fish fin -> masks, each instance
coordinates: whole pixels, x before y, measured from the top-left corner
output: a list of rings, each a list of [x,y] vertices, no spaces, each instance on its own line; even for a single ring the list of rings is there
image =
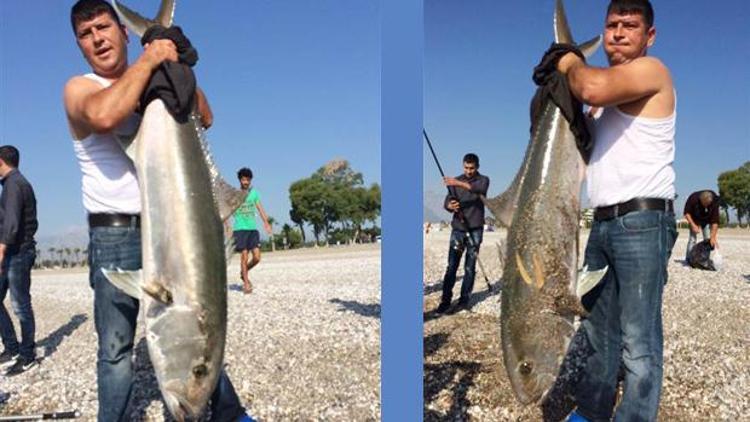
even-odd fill
[[[558,298],[555,303],[555,311],[560,315],[576,315],[584,317],[588,315],[588,311],[586,310],[578,297],[570,293],[568,293],[561,298]]]
[[[228,267],[231,263],[232,258],[235,251],[236,243],[233,236],[233,230],[232,226],[229,222],[229,220],[225,220],[223,224],[224,232],[225,259]]]
[[[226,221],[239,207],[245,200],[248,193],[232,186],[228,183],[220,176],[217,176],[213,182],[213,192],[218,208],[220,217],[222,221]]]
[[[530,286],[534,284],[532,279],[526,270],[526,269],[518,253],[516,253],[515,256],[518,269],[523,281]]]
[[[221,220],[225,221],[242,205],[248,193],[232,186],[222,177],[213,159],[205,133],[206,133],[200,122],[200,115],[194,112],[191,117],[201,142],[201,147],[204,159],[208,167],[211,183],[213,195]]]
[[[101,269],[104,275],[113,285],[121,290],[125,293],[134,298],[139,299],[142,295],[141,281],[142,279],[142,270],[130,271],[124,271],[118,268],[116,270],[111,270]]]
[[[572,44],[573,40],[567,20],[563,4],[561,0],[556,0],[556,4],[553,21],[555,40],[556,43]]]
[[[505,261],[506,252],[506,248],[504,246],[501,242],[496,242],[496,244],[498,251],[498,255],[500,264],[500,268],[504,267]]]
[[[483,196],[481,198],[485,205],[495,217],[498,223],[502,226],[506,228],[510,227],[518,196],[517,184],[512,184],[510,188],[501,194],[493,198],[489,199]]]
[[[159,11],[156,16],[154,20],[164,27],[171,27],[173,23],[174,14],[175,8],[175,0],[162,0]]]
[[[537,254],[533,254],[532,258],[534,266],[533,270],[536,281],[535,285],[539,291],[541,290],[545,282],[543,265],[539,258]]]
[[[135,161],[136,144],[135,140],[136,136],[135,134],[130,136],[116,134],[115,137],[122,148],[131,161]]]
[[[147,29],[155,24],[155,22],[142,16],[129,8],[117,2],[117,0],[112,0],[112,5],[121,20],[126,26],[129,29],[141,38]]]
[[[604,277],[608,269],[607,265],[603,269],[592,271],[588,271],[588,267],[585,266],[580,272],[579,270],[576,286],[576,295],[580,298],[597,286]]]
[[[593,38],[577,46],[583,54],[587,58],[594,54],[600,45],[602,40],[602,35],[598,35]]]
[[[151,282],[144,284],[142,288],[143,292],[147,294],[155,300],[162,303],[166,305],[172,304],[173,300],[173,296],[171,292],[162,284],[156,281],[151,281]]]

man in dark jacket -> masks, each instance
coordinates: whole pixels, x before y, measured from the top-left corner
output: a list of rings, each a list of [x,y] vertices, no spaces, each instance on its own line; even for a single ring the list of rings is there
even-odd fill
[[[0,147],[0,176],[3,187],[0,197],[0,211],[3,218],[0,234],[0,332],[5,351],[0,355],[0,364],[12,364],[4,374],[9,376],[18,375],[36,364],[35,344],[35,321],[30,298],[31,270],[36,258],[36,243],[34,238],[38,225],[36,214],[36,201],[32,187],[18,169],[19,153],[15,147],[8,145]],[[20,348],[12,322],[2,302],[10,289],[11,304],[15,314],[19,319],[21,331],[21,339]]]
[[[684,215],[690,226],[689,236],[686,253],[686,260],[696,242],[698,233],[702,232],[703,236],[703,240],[709,239],[712,248],[718,248],[718,242],[717,238],[719,221],[719,198],[717,194],[710,190],[703,190],[692,193],[688,198],[685,204],[684,211]]]
[[[463,157],[463,174],[455,178],[445,177],[444,182],[449,191],[444,203],[444,208],[453,214],[448,264],[443,282],[441,303],[435,312],[444,314],[451,306],[452,292],[456,279],[456,273],[464,250],[467,250],[464,268],[464,274],[459,302],[459,307],[468,309],[476,273],[475,269],[479,251],[483,236],[484,216],[484,206],[481,197],[486,195],[489,185],[489,178],[479,173],[479,159],[477,155],[470,153]]]

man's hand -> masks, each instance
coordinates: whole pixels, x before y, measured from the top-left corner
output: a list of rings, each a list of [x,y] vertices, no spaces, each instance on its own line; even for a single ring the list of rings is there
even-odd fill
[[[712,247],[712,248],[717,249],[718,247],[718,242],[716,238],[715,237],[711,237],[709,241]]]
[[[697,234],[701,232],[701,228],[697,225],[693,223],[691,223],[691,231],[695,234]]]
[[[464,189],[469,190],[471,189],[471,185],[465,182],[459,181],[458,179],[451,177],[447,177],[447,176],[443,178],[444,185],[449,187],[453,186],[454,187],[460,187]]]
[[[270,225],[266,222],[264,222],[264,228],[265,230],[268,235],[272,235],[272,229]]]
[[[451,199],[448,203],[447,208],[453,212],[458,212],[460,208],[460,204],[457,200],[453,199]]]
[[[579,56],[572,52],[569,52],[560,58],[557,64],[557,70],[563,74],[567,74],[570,69],[575,66],[584,64],[584,62]]]
[[[141,61],[149,65],[152,70],[159,66],[162,62],[167,61],[178,62],[178,55],[176,46],[171,40],[165,39],[158,39],[144,45],[144,51],[137,61]]]

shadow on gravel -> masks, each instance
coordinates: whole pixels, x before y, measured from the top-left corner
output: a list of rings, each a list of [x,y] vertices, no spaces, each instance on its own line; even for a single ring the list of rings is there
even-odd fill
[[[442,291],[442,279],[438,279],[432,284],[427,285],[424,289],[424,295],[426,296],[433,293]],[[463,276],[460,276],[456,278],[456,283],[458,284],[462,283],[463,279]]]
[[[501,293],[502,289],[502,281],[499,280],[491,284],[492,291],[485,289],[478,293],[475,293],[471,296],[470,301],[469,310],[478,304],[486,300],[492,296]],[[454,301],[450,310],[446,313],[442,315],[436,312],[436,307],[428,311],[423,313],[423,323],[440,317],[444,315],[453,315],[461,310],[457,306],[457,302]]]
[[[750,274],[746,275],[743,275],[743,276],[746,280],[746,281],[750,282]]]
[[[143,421],[147,419],[148,415],[146,410],[153,401],[162,401],[162,398],[152,364],[148,352],[146,338],[142,338],[134,348],[135,359],[133,367],[133,386],[129,412],[131,420]],[[162,414],[163,420],[173,422],[174,420],[164,404]]]
[[[348,310],[365,317],[380,319],[381,313],[381,305],[377,303],[369,304],[364,304],[354,301],[348,301],[335,298],[328,301],[331,303],[337,304],[341,307],[338,311],[342,312]]]
[[[424,421],[442,421],[447,419],[452,420],[468,420],[466,411],[471,404],[467,398],[468,389],[474,384],[474,379],[479,372],[481,364],[477,362],[463,361],[458,360],[439,364],[425,363],[424,368]],[[425,358],[434,354],[448,343],[449,333],[435,333],[424,338],[424,354]],[[445,389],[449,389],[452,402],[450,410],[444,415],[437,411],[428,408],[428,404],[436,400],[437,396]]]
[[[228,286],[228,290],[230,291],[234,291],[243,292],[243,287],[241,284],[237,283],[238,284],[231,284]]]
[[[468,390],[474,385],[474,380],[480,371],[481,366],[478,362],[464,361],[453,361],[439,364],[425,364],[424,369],[425,373],[424,384],[424,404],[432,403],[442,391],[448,389],[450,393],[450,408],[445,415],[441,412],[429,408],[425,404],[424,411],[424,421],[469,420],[467,410],[472,404],[467,397]]]
[[[52,332],[46,337],[37,343],[38,347],[44,348],[44,354],[41,358],[46,358],[53,354],[66,337],[70,336],[73,332],[85,322],[89,318],[84,314],[78,314],[73,316],[69,322]]]

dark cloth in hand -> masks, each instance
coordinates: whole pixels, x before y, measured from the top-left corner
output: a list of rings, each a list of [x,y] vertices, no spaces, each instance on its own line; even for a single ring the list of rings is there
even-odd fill
[[[569,124],[571,129],[575,136],[578,149],[585,162],[588,163],[593,147],[593,140],[588,130],[582,108],[582,104],[570,91],[567,77],[557,70],[557,64],[560,58],[571,51],[583,59],[583,55],[576,46],[568,44],[559,44],[553,43],[544,55],[538,65],[534,68],[533,79],[538,88],[531,102],[530,110],[531,118],[531,131],[533,132],[544,110],[547,100],[551,100],[560,110],[562,114]]]
[[[703,241],[693,246],[688,255],[687,261],[690,267],[706,270],[717,271],[714,263],[710,257],[710,254],[713,249],[709,240],[703,240]]]
[[[170,39],[176,46],[180,62],[173,62],[165,61],[155,70],[148,84],[141,97],[139,113],[143,114],[147,105],[153,100],[157,98],[161,99],[172,116],[180,123],[186,122],[193,107],[196,85],[196,79],[191,67],[195,65],[198,60],[198,54],[180,28],[176,26],[165,28],[159,25],[154,25],[147,30],[141,39],[142,46],[158,39]]]

